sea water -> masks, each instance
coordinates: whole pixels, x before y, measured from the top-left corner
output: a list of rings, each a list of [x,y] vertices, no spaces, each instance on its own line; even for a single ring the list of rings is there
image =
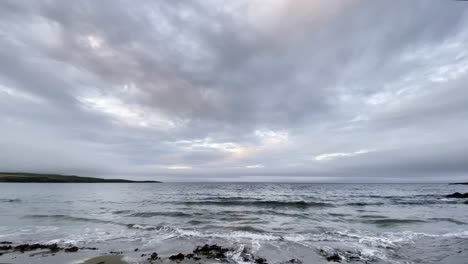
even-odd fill
[[[141,254],[156,251],[163,258],[180,252],[189,253],[197,246],[207,244],[216,244],[232,249],[227,255],[229,263],[248,263],[240,257],[240,252],[247,250],[256,256],[266,258],[269,263],[285,263],[292,259],[308,263],[328,263],[326,256],[338,254],[344,262],[359,263],[468,263],[468,206],[463,199],[453,199],[444,197],[453,192],[468,192],[468,186],[440,184],[335,184],[229,183],[91,184],[5,183],[0,185],[0,241],[11,241],[15,243],[58,243],[64,245],[71,244],[83,247],[98,247],[98,251],[53,256],[33,257],[9,254],[0,256],[0,263],[79,263],[80,259],[114,251],[121,252],[130,263],[142,262]]]

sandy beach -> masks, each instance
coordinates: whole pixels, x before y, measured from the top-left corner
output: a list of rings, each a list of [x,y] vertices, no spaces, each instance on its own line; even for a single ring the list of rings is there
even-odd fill
[[[98,256],[100,257],[96,257],[89,259],[82,263],[83,264],[127,264],[127,262],[123,261],[121,256]]]

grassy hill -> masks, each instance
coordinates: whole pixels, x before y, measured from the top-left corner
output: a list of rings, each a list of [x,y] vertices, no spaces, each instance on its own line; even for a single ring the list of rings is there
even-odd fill
[[[161,183],[158,181],[133,181],[121,179],[108,179],[89,177],[84,177],[72,175],[48,174],[24,173],[20,173],[16,172],[12,173],[8,172],[0,172],[0,182],[6,182],[29,183]]]

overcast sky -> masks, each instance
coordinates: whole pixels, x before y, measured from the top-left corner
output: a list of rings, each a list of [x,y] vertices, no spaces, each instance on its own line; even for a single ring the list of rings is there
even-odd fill
[[[388,0],[220,1],[109,1],[33,1],[1,0],[0,5],[0,171],[50,172],[94,176],[173,181],[421,182],[444,182],[468,180],[468,2],[444,0]]]

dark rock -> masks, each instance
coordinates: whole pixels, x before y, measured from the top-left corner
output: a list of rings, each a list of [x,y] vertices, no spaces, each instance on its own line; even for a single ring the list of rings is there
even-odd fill
[[[1,241],[0,244],[5,245],[10,245],[14,243],[7,241],[6,241]]]
[[[463,202],[465,203],[463,204],[468,204],[468,200],[467,200]]]
[[[153,252],[148,259],[149,260],[151,261],[156,260],[159,258],[157,253],[155,252]]]
[[[203,247],[198,247],[192,252],[198,255],[202,255],[209,259],[216,258],[226,258],[225,253],[229,251],[229,249],[221,247],[221,246],[205,244]]]
[[[337,262],[341,262],[342,258],[341,260],[341,257],[337,254],[336,253],[332,255],[327,257],[327,259],[326,257],[327,261],[332,262],[330,261]]]
[[[267,260],[263,258],[258,257],[260,258],[256,258],[255,261],[256,264],[267,264]]]
[[[78,249],[82,250],[98,250],[98,248],[94,247],[82,247]]]
[[[31,245],[27,244],[22,244],[17,246],[13,249],[16,251],[24,252],[27,251],[31,251],[32,249],[31,250]]]
[[[188,259],[191,259],[195,257],[196,256],[192,253],[188,254],[187,253],[185,257]]]
[[[19,251],[23,253],[23,252],[36,250],[41,249],[46,249],[57,250],[57,251],[61,249],[62,248],[56,249],[58,248],[57,244],[43,245],[45,244],[22,244],[15,247],[14,246],[14,251]]]
[[[180,261],[184,260],[185,257],[184,254],[180,253],[179,254],[170,256],[169,259],[172,261]]]
[[[0,250],[11,250],[12,248],[12,246],[10,245],[6,246],[0,246]]]
[[[468,193],[464,193],[464,194],[457,192],[455,192],[455,193],[447,195],[446,197],[449,198],[468,198]]]
[[[67,248],[65,248],[64,251],[70,253],[74,252],[78,252],[79,248],[75,246]]]
[[[58,247],[58,246],[57,244],[53,244],[49,246],[49,250],[52,252],[57,252],[61,250],[63,248]]]
[[[252,254],[249,252],[248,248],[244,247],[240,255],[240,256],[244,262],[252,262],[253,258],[254,259]]]
[[[121,255],[124,253],[121,251],[110,251],[109,253],[113,255]]]
[[[140,249],[136,248],[135,247],[134,252],[138,252],[139,250]]]

